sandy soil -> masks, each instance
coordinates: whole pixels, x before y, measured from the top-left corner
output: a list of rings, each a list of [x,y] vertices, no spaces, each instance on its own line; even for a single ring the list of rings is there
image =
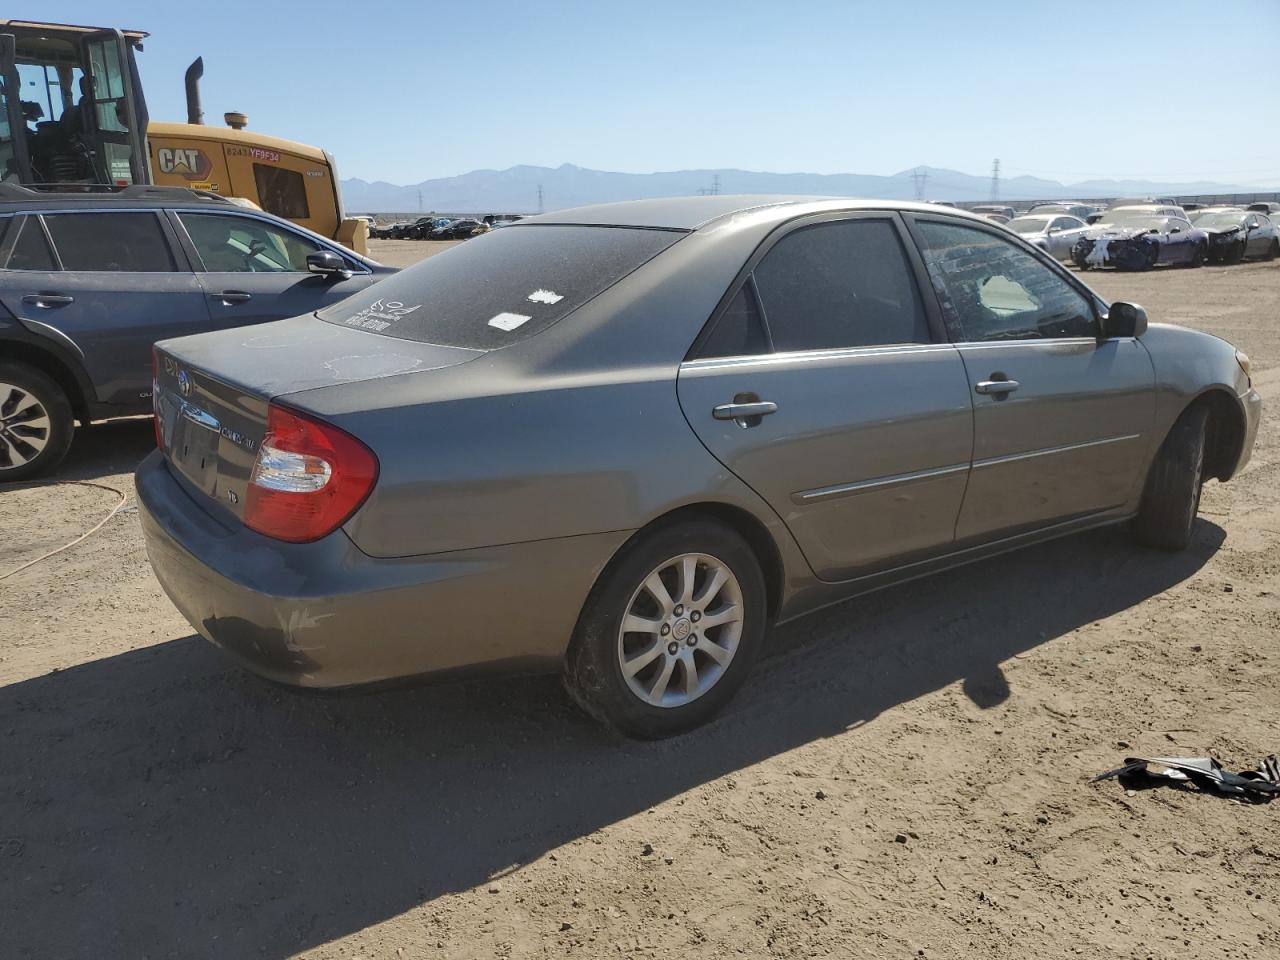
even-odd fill
[[[1280,431],[1271,415],[1248,471],[1229,485],[1209,485],[1192,550],[1174,557],[1137,549],[1121,529],[1082,535],[848,603],[778,631],[748,687],[719,721],[683,739],[657,744],[619,742],[573,711],[552,679],[432,686],[347,697],[306,696],[269,686],[232,667],[193,633],[162,595],[145,560],[135,511],[123,512],[86,543],[0,583],[0,951],[5,958],[317,957],[962,957],[1007,958],[1280,956],[1280,806],[1255,807],[1168,789],[1135,792],[1087,780],[1131,753],[1216,754],[1232,765],[1249,765],[1278,748],[1280,601]],[[1155,318],[1186,322],[1230,338],[1249,353],[1272,412],[1280,402],[1280,263],[1089,277],[1100,291],[1144,303]],[[0,574],[89,527],[112,506],[114,495],[88,487],[49,484],[0,491]],[[131,469],[152,443],[145,419],[83,430],[59,479],[98,479],[131,494]],[[374,257],[421,256],[426,244],[375,245]]]

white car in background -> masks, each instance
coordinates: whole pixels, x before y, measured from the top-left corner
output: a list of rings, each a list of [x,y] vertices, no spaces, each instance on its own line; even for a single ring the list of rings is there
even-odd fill
[[[1071,248],[1089,227],[1083,219],[1066,214],[1019,215],[1005,224],[1006,228],[1019,234],[1022,238],[1044,250],[1060,262],[1071,262]]]

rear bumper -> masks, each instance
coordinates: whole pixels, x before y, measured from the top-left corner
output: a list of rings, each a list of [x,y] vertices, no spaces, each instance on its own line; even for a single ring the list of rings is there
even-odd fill
[[[506,672],[556,669],[562,657],[585,599],[599,572],[629,534],[616,532],[397,559],[374,559],[361,552],[342,531],[311,544],[287,544],[216,520],[193,499],[171,473],[157,451],[145,459],[135,474],[147,551],[159,583],[196,631],[255,673],[285,684],[321,688],[345,687],[426,674],[472,670]]]

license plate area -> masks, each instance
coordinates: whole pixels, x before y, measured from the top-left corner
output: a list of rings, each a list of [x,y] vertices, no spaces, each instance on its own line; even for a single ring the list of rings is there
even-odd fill
[[[219,471],[219,451],[221,424],[217,418],[186,400],[169,394],[160,397],[168,455],[172,464],[192,483],[209,496],[216,496]]]

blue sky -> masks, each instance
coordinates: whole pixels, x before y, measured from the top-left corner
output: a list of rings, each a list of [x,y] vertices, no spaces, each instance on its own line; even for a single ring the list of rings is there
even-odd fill
[[[249,114],[251,128],[324,147],[335,152],[342,175],[402,183],[524,163],[641,172],[715,166],[787,172],[892,174],[923,163],[983,175],[999,156],[1005,177],[1026,173],[1067,181],[1101,177],[1280,183],[1280,0],[1091,0],[808,2],[797,0],[718,2],[334,2],[95,3],[41,0],[9,15],[150,31],[140,62],[153,119],[185,120],[182,73],[195,55],[205,56],[204,102],[207,120],[233,109]]]

